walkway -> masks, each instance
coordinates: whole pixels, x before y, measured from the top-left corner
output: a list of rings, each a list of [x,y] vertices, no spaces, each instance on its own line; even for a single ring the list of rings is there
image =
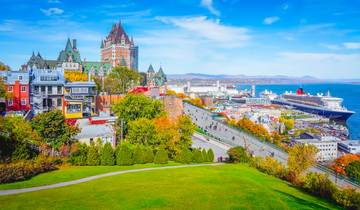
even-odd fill
[[[192,167],[207,166],[217,166],[222,164],[224,163],[214,163],[212,164],[197,164],[187,165],[171,166],[157,167],[151,168],[135,169],[120,171],[107,173],[88,177],[76,180],[64,182],[48,185],[35,187],[19,189],[4,190],[0,190],[0,196],[6,195],[10,195],[36,191],[61,187],[73,185],[91,181],[94,180],[106,177],[129,173],[140,172],[144,171],[161,170],[165,169],[184,168]]]

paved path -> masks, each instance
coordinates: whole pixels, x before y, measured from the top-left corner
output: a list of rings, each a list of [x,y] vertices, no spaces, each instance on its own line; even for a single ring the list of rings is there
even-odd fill
[[[0,190],[0,196],[17,194],[42,190],[55,188],[73,185],[81,183],[87,182],[105,177],[113,176],[121,174],[131,173],[138,172],[146,171],[159,170],[167,169],[182,168],[194,167],[205,166],[214,166],[221,165],[224,163],[214,163],[210,164],[193,164],[189,165],[169,166],[159,167],[149,168],[135,169],[120,171],[107,173],[88,177],[76,180],[64,182],[48,185],[35,187],[19,189],[4,190]]]
[[[192,137],[193,144],[192,145],[193,148],[199,148],[203,149],[203,148],[207,150],[211,148],[213,150],[215,158],[213,159],[216,160],[220,157],[224,157],[222,158],[228,157],[227,152],[231,147],[231,146],[219,143],[215,141],[210,138],[207,138],[201,134],[195,133]]]

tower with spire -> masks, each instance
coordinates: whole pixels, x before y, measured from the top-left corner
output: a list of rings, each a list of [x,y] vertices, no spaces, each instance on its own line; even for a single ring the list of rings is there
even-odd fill
[[[101,62],[108,63],[114,67],[123,65],[125,63],[128,68],[138,71],[138,48],[134,42],[133,37],[129,38],[122,25],[120,21],[117,23],[113,24],[112,28],[107,37],[101,41],[100,49],[101,47]]]

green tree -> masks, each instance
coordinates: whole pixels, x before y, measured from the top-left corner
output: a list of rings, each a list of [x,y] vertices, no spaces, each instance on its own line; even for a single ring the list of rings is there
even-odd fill
[[[207,154],[207,158],[208,156],[207,161],[212,162],[214,161],[214,153],[212,149],[210,149],[212,148],[208,149]]]
[[[156,153],[154,160],[154,163],[159,164],[167,164],[168,162],[168,155],[167,151],[163,148],[160,148]]]
[[[87,165],[87,156],[89,148],[86,144],[79,143],[78,142],[76,147],[77,147],[75,151],[71,153],[70,160],[70,162],[74,165],[78,165],[82,166]]]
[[[202,154],[203,162],[208,162],[208,158],[207,153],[205,149],[202,149]]]
[[[186,115],[181,115],[183,116],[180,116],[177,122],[178,128],[179,126],[180,138],[180,145],[183,147],[191,148],[190,147],[192,144],[192,136],[194,133],[196,129],[196,127],[192,122],[190,117]]]
[[[350,163],[350,164],[346,166],[345,170],[347,175],[352,178],[358,180],[356,181],[360,181],[360,161],[358,160],[359,161],[354,161]]]
[[[129,127],[127,136],[127,140],[132,144],[140,144],[146,146],[150,146],[154,147],[160,145],[160,140],[157,135],[156,130],[156,128],[153,120],[150,120],[146,118],[140,118],[138,119],[133,121],[129,123]]]
[[[0,78],[0,98],[6,98],[6,89],[5,84],[2,78]]]
[[[104,146],[102,150],[101,159],[101,165],[114,165],[115,160],[114,155],[114,153],[111,143],[107,142]]]
[[[144,156],[144,150],[141,145],[136,145],[134,149],[133,158],[134,163],[137,164],[141,164],[145,163]]]
[[[113,110],[119,120],[119,126],[122,119],[124,123],[123,131],[126,135],[127,132],[128,122],[143,118],[153,119],[160,116],[165,115],[164,108],[162,102],[158,100],[152,99],[141,94],[127,94],[124,98],[113,106]]]
[[[54,111],[39,114],[35,116],[32,120],[32,126],[52,149],[59,150],[60,146],[64,144],[72,144],[75,140],[73,137],[80,131],[78,127],[74,126],[68,125],[65,121],[64,115],[62,114],[60,110],[52,110]]]
[[[113,68],[109,75],[105,78],[104,87],[105,91],[109,93],[110,94],[123,94],[127,93],[129,89],[138,84],[141,78],[141,75],[136,71],[130,69],[124,66],[118,66],[114,68]]]
[[[130,144],[126,143],[122,143],[118,146],[116,156],[116,161],[117,165],[130,165],[134,164],[133,159],[133,150]]]
[[[304,182],[304,189],[313,194],[327,199],[331,199],[336,191],[337,189],[335,184],[330,180],[329,180],[327,175],[323,174],[313,173],[311,172],[306,175]]]
[[[204,162],[203,158],[202,153],[200,150],[196,149],[194,149],[193,152],[193,162],[196,163],[200,163]]]
[[[177,155],[176,160],[177,162],[189,164],[190,163],[193,161],[193,154],[189,149],[184,147]]]
[[[237,146],[236,147],[230,148],[227,153],[229,156],[229,161],[235,163],[245,163],[250,161],[250,157],[246,150],[243,147]]]
[[[95,143],[91,143],[91,144],[88,151],[87,156],[87,165],[93,166],[100,165],[100,156],[99,152],[98,147]]]
[[[297,144],[295,146],[291,147],[288,151],[288,167],[289,171],[293,173],[297,177],[303,173],[305,171],[316,163],[316,159],[317,149],[313,145]]]
[[[145,147],[144,150],[144,159],[145,163],[150,163],[154,162],[154,155],[153,151],[151,147]]]

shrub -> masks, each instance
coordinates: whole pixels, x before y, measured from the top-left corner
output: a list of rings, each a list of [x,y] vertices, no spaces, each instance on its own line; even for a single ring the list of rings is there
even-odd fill
[[[133,159],[133,151],[130,145],[126,143],[123,143],[118,146],[116,156],[116,161],[117,165],[130,165],[134,164]]]
[[[57,169],[56,165],[53,162],[46,159],[38,159],[40,160],[32,161],[28,161],[24,160],[17,162],[6,164],[0,165],[0,183],[6,183],[18,181],[27,179],[37,174]]]
[[[160,148],[156,153],[154,160],[154,163],[159,164],[164,164],[168,163],[168,153],[164,150],[166,149]]]
[[[114,159],[114,153],[111,143],[107,142],[104,146],[102,150],[101,159],[101,165],[114,165],[115,160]]]
[[[239,146],[231,148],[227,152],[229,156],[229,162],[238,163],[245,163],[250,161],[250,157],[246,150],[243,148]]]
[[[203,150],[200,152],[202,152],[202,156],[203,162],[208,162],[208,160],[207,153],[205,149],[201,149]]]
[[[287,177],[287,171],[286,167],[277,160],[269,156],[268,155],[265,159],[261,158],[257,159],[259,161],[257,164],[257,168],[261,171],[268,174],[279,178],[284,179]]]
[[[176,161],[181,163],[185,163],[187,164],[192,162],[193,160],[193,156],[192,152],[187,148],[185,147],[177,154],[176,159]]]
[[[360,209],[360,193],[356,192],[356,190],[354,189],[346,189],[342,190],[338,190],[337,192],[335,192],[333,197],[338,204],[346,208],[347,209],[356,210]]]
[[[212,149],[210,148],[207,152],[207,161],[210,162],[214,162],[214,153]]]
[[[196,163],[200,163],[204,162],[203,158],[202,153],[200,150],[196,149],[194,149],[193,152],[193,162]]]
[[[304,182],[303,188],[307,191],[313,194],[327,199],[331,199],[336,191],[337,189],[334,183],[329,180],[327,175],[323,174],[313,173],[311,172],[306,175]]]
[[[87,156],[87,165],[93,166],[100,165],[100,155],[98,150],[98,146],[97,146],[93,143],[91,143],[91,144],[88,151]]]
[[[78,144],[77,148],[74,152],[73,150],[70,157],[70,163],[74,165],[80,165],[82,166],[87,164],[87,160],[88,146],[85,144]]]
[[[133,160],[135,164],[141,164],[145,163],[144,156],[144,150],[140,145],[136,145],[138,146],[135,146],[133,154]]]
[[[146,163],[150,163],[154,162],[154,155],[153,150],[149,147],[145,147],[143,151],[144,151],[144,162]]]

